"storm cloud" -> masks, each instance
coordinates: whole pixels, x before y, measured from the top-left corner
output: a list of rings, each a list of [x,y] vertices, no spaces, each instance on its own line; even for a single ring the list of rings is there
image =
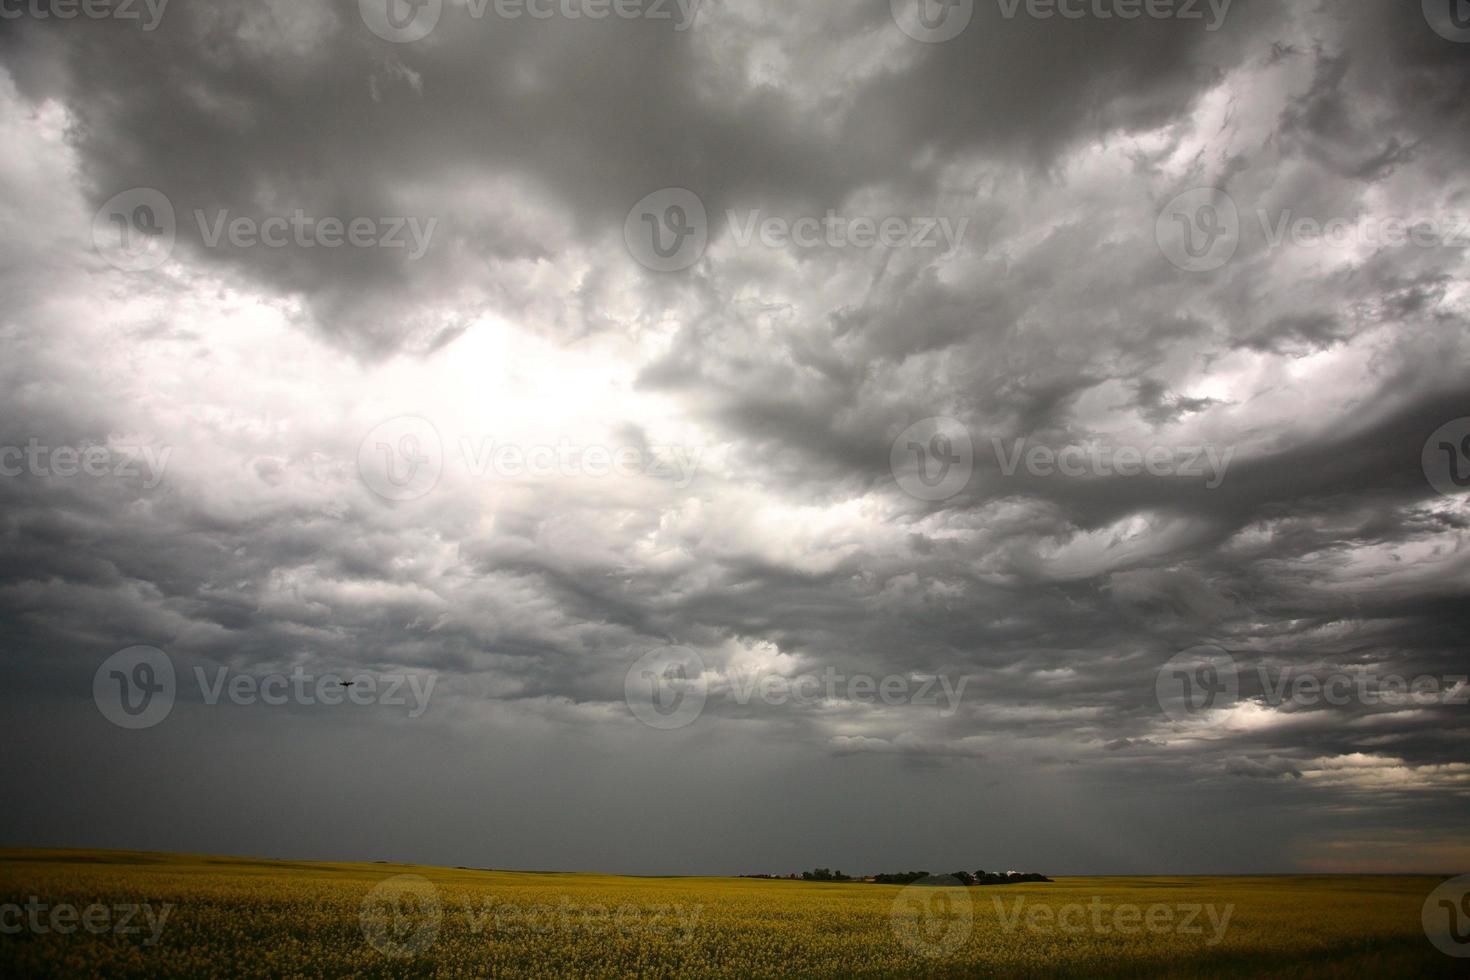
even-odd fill
[[[8,842],[660,873],[1025,866],[1054,873],[1456,869],[1470,781],[1465,691],[1470,467],[1466,258],[1470,240],[1470,38],[1427,3],[1162,4],[1173,16],[1105,16],[1130,4],[956,4],[970,19],[949,39],[922,39],[901,2],[625,4],[444,4],[426,36],[393,41],[368,0],[172,0],[157,19],[15,16],[0,33],[0,289],[0,643]],[[222,667],[234,674],[434,678],[431,705],[416,718],[390,704],[210,704],[193,677]],[[93,679],[109,655],[140,645],[164,650],[179,673],[177,703],[163,724],[128,732],[98,714]],[[679,692],[703,699],[697,719],[660,729],[629,708],[641,658],[668,647],[696,654]],[[1230,657],[1223,700],[1174,711],[1161,691],[1180,653],[1205,646]]]

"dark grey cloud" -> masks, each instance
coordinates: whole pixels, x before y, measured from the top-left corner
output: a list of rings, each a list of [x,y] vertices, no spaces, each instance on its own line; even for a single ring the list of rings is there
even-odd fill
[[[904,37],[883,4],[707,3],[688,32],[664,22],[475,19],[454,3],[429,39],[396,45],[372,35],[351,3],[174,3],[156,32],[110,22],[16,22],[0,42],[0,130],[8,140],[0,447],[104,447],[108,461],[169,452],[164,470],[72,476],[31,468],[0,478],[0,647],[9,675],[0,722],[18,745],[3,772],[25,799],[0,829],[13,841],[655,872],[943,864],[976,860],[1062,871],[1272,870],[1345,866],[1334,844],[1420,835],[1421,852],[1384,851],[1419,869],[1456,858],[1450,830],[1469,790],[1466,706],[1273,696],[1281,677],[1454,677],[1465,672],[1466,510],[1425,478],[1424,441],[1466,410],[1465,249],[1450,243],[1272,241],[1281,220],[1413,223],[1469,211],[1462,92],[1470,49],[1438,37],[1415,8],[1341,2],[1296,9],[1236,0],[1221,30],[1173,21],[1030,20],[981,2],[967,32],[939,46]],[[113,652],[140,643],[164,648],[183,671],[404,673],[437,679],[429,713],[211,706],[188,684],[166,724],[137,734],[108,726],[90,700],[93,672]],[[206,245],[193,210],[259,219],[300,209],[317,216],[435,219],[429,251]],[[830,211],[849,217],[940,217],[965,230],[952,249],[774,246],[739,240],[747,215],[793,220]],[[174,261],[148,273],[120,274],[90,247],[93,211],[131,186],[163,190],[181,215]],[[712,217],[708,250],[685,272],[653,274],[633,261],[621,237],[632,204],[666,186],[693,189]],[[623,700],[628,669],[667,644],[700,652],[709,699],[696,723],[673,732],[640,726]],[[1206,273],[1177,268],[1155,236],[1161,208],[1200,185],[1227,191],[1241,217],[1234,257]],[[421,500],[385,501],[360,470],[380,422],[406,415],[430,421],[443,449],[443,475]],[[937,500],[906,493],[891,452],[901,432],[929,417],[950,418],[972,438],[971,478]],[[965,684],[952,706],[841,696],[791,704],[739,693],[756,677],[787,683],[828,672]],[[1171,718],[1155,693],[1161,666],[1198,643],[1227,650],[1239,668],[1239,699],[1212,712]],[[616,476],[491,473],[492,449],[623,447],[640,459],[695,462]],[[1214,474],[1037,471],[1027,451],[1156,449],[1219,468]]]

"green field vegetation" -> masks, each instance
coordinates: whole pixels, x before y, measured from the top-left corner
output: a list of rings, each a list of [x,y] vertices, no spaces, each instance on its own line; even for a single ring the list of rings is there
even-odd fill
[[[1447,957],[1428,943],[1420,923],[1421,905],[1438,880],[1426,877],[1064,878],[1052,883],[964,889],[705,878],[646,878],[472,871],[379,864],[336,864],[88,851],[0,851],[0,902],[22,907],[0,917],[0,975],[31,977],[341,976],[414,977],[557,975],[676,977],[827,976],[1408,977],[1465,976],[1467,961]],[[25,924],[27,903],[43,903],[44,933]],[[59,935],[46,923],[57,906],[75,908],[57,921],[74,931]],[[122,928],[123,907],[148,903]]]

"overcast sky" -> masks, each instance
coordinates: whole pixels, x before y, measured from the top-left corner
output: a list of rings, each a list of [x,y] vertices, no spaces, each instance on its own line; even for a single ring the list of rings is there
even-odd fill
[[[1064,3],[938,2],[725,0],[511,5],[454,0],[181,0],[62,20],[29,0],[0,21],[0,652],[1,842],[639,873],[1011,868],[1057,873],[1468,869],[1469,472],[1470,27],[1449,2]],[[118,724],[116,698],[161,676],[173,672],[164,718]],[[250,692],[294,674],[311,683],[270,705]],[[358,677],[362,703],[320,704],[338,678]],[[1434,697],[1393,697],[1394,678],[1436,684]],[[1334,698],[1291,684],[1340,679]]]

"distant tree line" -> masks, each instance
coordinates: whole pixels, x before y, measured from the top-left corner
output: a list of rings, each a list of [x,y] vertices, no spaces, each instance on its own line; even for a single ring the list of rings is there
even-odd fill
[[[834,871],[824,868],[818,868],[811,871],[801,873],[801,879],[805,881],[832,882],[842,882],[851,881],[852,878],[844,874],[840,870]]]
[[[978,870],[974,872],[957,871],[945,876],[936,876],[926,871],[914,871],[878,874],[868,878],[855,878],[837,870],[818,868],[813,870],[784,876],[785,880],[797,880],[817,882],[830,882],[869,881],[880,884],[906,885],[933,878],[935,884],[943,884],[952,879],[967,887],[1037,882],[1049,882],[1053,880],[1041,874],[1012,872],[995,873]],[[747,875],[741,877],[783,879],[781,875]]]
[[[1033,882],[1051,882],[1050,878],[1038,873],[1021,873],[1017,872],[995,873],[988,873],[983,870],[978,870],[972,873],[960,871],[952,873],[951,877],[958,879],[961,883],[967,886],[982,886],[1011,884]]]
[[[894,874],[875,874],[872,884],[911,884],[927,879],[935,879],[935,884],[943,883],[945,879],[953,879],[967,887],[977,884],[1018,884],[1024,882],[1051,882],[1045,874],[1023,874],[1018,871],[1007,871],[1003,874],[992,871],[952,871],[947,876],[937,877],[927,871],[899,871]]]

